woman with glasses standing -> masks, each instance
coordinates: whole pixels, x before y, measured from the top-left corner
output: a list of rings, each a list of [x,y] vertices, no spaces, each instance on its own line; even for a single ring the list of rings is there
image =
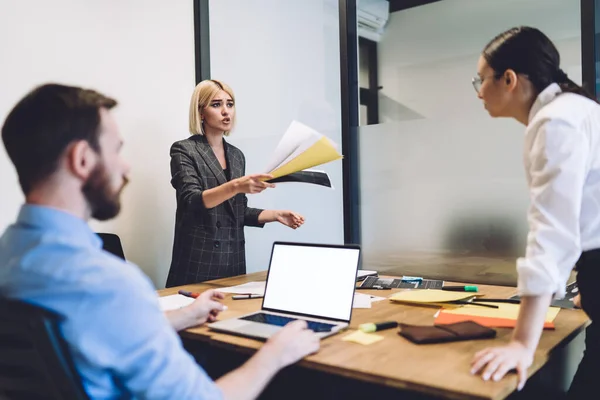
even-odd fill
[[[278,222],[295,230],[304,223],[304,217],[294,212],[285,210],[265,210],[248,207],[246,194],[258,193],[275,185],[264,182],[270,175],[258,174],[245,176],[245,157],[241,150],[227,142],[224,137],[229,135],[235,123],[235,99],[232,89],[223,82],[216,80],[204,80],[197,85],[191,98],[189,116],[190,138],[176,142],[171,147],[171,184],[176,190],[177,206],[172,261],[165,287],[175,286],[246,274],[244,226],[262,227],[265,223]]]
[[[544,320],[552,297],[564,297],[567,279],[576,264],[582,307],[592,321],[600,321],[600,291],[596,287],[600,282],[600,105],[566,75],[560,67],[560,56],[552,42],[538,29],[527,27],[517,27],[502,33],[493,39],[483,50],[478,63],[478,77],[473,79],[473,84],[488,113],[493,117],[506,117],[513,118],[525,125],[524,150],[524,163],[530,195],[530,205],[528,213],[529,230],[525,256],[517,260],[518,286],[521,302],[517,324],[510,343],[505,346],[485,349],[474,356],[471,373],[481,373],[483,379],[499,380],[513,368],[518,371],[518,389],[523,386],[543,329]],[[586,398],[585,393],[594,393],[600,362],[600,335],[593,322],[587,332],[587,348],[569,392],[575,398]]]

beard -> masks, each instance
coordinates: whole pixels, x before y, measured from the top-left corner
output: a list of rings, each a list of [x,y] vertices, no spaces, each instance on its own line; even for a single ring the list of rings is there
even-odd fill
[[[97,165],[91,173],[88,179],[83,186],[82,191],[90,207],[92,218],[103,221],[116,217],[119,213],[121,208],[120,197],[122,191],[128,181],[124,176],[123,184],[117,191],[111,190],[110,177],[107,172],[104,163]]]

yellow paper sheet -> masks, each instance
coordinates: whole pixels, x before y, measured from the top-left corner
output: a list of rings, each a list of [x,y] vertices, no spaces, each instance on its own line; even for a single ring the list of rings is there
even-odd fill
[[[369,333],[365,333],[359,330],[358,330],[343,337],[342,338],[343,341],[349,341],[364,345],[369,345],[375,343],[384,339],[384,337],[382,336]]]
[[[399,292],[389,297],[391,300],[404,303],[419,304],[424,304],[441,303],[462,300],[467,300],[476,296],[470,292],[459,292],[430,289],[426,289],[424,290],[412,290]]]
[[[445,313],[473,316],[512,319],[517,319],[520,305],[519,304],[501,303],[487,302],[484,304],[490,304],[499,306],[499,309],[470,305],[466,305],[456,309],[444,310]],[[561,308],[556,307],[550,307],[547,312],[545,322],[552,322],[556,317]]]
[[[322,164],[342,158],[342,157],[331,143],[326,137],[322,137],[313,145],[305,151],[287,163],[277,168],[269,173],[275,178],[276,178],[317,166]]]

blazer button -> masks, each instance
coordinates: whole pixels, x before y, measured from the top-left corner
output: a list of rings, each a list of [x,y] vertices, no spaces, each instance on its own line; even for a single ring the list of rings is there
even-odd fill
[[[217,221],[216,223],[216,227],[218,228],[222,228],[220,227],[222,226],[220,221]]]
[[[220,242],[219,241],[215,241],[214,243],[214,247],[217,248],[221,247],[220,246]]]

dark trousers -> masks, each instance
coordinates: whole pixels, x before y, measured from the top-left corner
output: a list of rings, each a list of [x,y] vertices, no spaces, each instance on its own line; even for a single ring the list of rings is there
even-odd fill
[[[593,322],[586,330],[585,349],[583,358],[578,368],[570,388],[568,395],[568,399],[598,399],[600,396],[597,392],[600,381],[600,249],[583,252],[577,264],[577,282],[581,298],[582,308]]]

